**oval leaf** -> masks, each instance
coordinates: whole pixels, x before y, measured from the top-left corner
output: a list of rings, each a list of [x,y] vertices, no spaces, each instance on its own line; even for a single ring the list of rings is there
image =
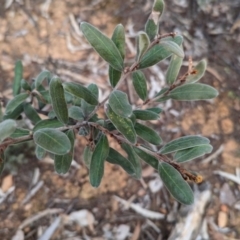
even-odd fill
[[[31,91],[32,90],[31,87],[27,81],[23,79],[21,79],[21,86],[23,90],[27,91]]]
[[[62,155],[55,155],[54,161],[55,171],[59,174],[63,174],[67,173],[71,165],[74,154],[74,143],[75,137],[74,130],[71,129],[66,132],[66,134],[71,144],[71,151],[70,149],[69,153]]]
[[[137,40],[137,62],[139,62],[142,57],[147,50],[150,44],[150,41],[147,34],[144,32],[142,31],[138,33]]]
[[[136,152],[139,157],[145,162],[151,166],[155,169],[158,170],[158,166],[159,162],[155,157],[147,153],[143,150],[140,149],[136,147],[133,147],[135,152]]]
[[[162,141],[161,137],[152,129],[146,126],[136,122],[134,126],[136,132],[139,137],[148,142],[155,145],[160,145]]]
[[[127,94],[123,92],[118,90],[115,90],[110,94],[109,99],[109,104],[113,111],[118,115],[124,117],[130,117],[132,113],[132,108],[130,104],[129,103]]]
[[[126,143],[122,143],[121,146],[123,149],[127,154],[128,155],[128,159],[133,166],[134,168],[134,174],[133,176],[137,179],[141,179],[142,171],[141,163],[140,159],[131,146]]]
[[[24,103],[24,112],[28,119],[30,119],[33,124],[35,124],[40,121],[41,121],[41,119],[38,114],[36,110],[34,109],[30,103]]]
[[[57,77],[53,77],[51,80],[50,85],[50,93],[52,105],[54,111],[59,121],[65,124],[67,124],[68,120],[68,111],[66,101],[64,96],[64,92],[61,80]]]
[[[17,126],[15,121],[10,119],[6,120],[4,120],[4,121],[0,123],[0,142],[1,142],[5,139],[9,137],[15,130]]]
[[[155,112],[150,110],[134,110],[133,113],[135,115],[136,119],[145,120],[143,121],[151,120],[155,120],[159,119],[159,115]]]
[[[3,120],[10,119],[15,119],[15,120],[19,118],[24,109],[23,108],[23,104],[18,105],[12,112],[11,112],[7,114],[5,113],[4,117],[3,115]]]
[[[148,108],[145,110],[150,111],[151,111],[157,114],[160,114],[162,111],[162,109],[158,107],[154,107],[152,108]]]
[[[170,51],[163,45],[155,45],[146,52],[141,60],[139,64],[139,69],[141,69],[149,67],[154,65],[168,57],[172,55],[172,51]],[[179,45],[182,44],[182,40],[183,40],[182,36],[179,35],[173,38],[165,38],[169,41],[171,41]]]
[[[86,102],[92,105],[97,105],[98,103],[98,101],[96,97],[92,94],[90,90],[89,90],[85,87],[79,84],[75,83],[70,83],[64,83],[63,86],[66,92],[67,92],[76,97],[84,99]]]
[[[113,111],[109,105],[107,105],[106,115],[107,115],[110,120],[120,133],[121,133],[125,136],[127,140],[134,144],[136,143],[136,133],[135,131],[131,120],[127,118],[124,118],[118,115]]]
[[[160,149],[160,153],[163,154],[165,154],[178,151],[181,150],[191,148],[197,146],[208,144],[210,142],[207,138],[199,136],[186,136],[173,140],[169,142],[164,146]]]
[[[24,136],[26,136],[30,134],[30,131],[27,129],[20,128],[16,128],[14,132],[10,135],[10,138],[18,138]]]
[[[87,146],[84,148],[83,159],[83,160],[88,169],[90,168],[90,165],[92,157],[93,152],[89,146]]]
[[[123,71],[123,60],[118,49],[112,40],[110,39],[90,24],[85,22],[82,22],[80,27],[84,35],[88,41],[92,46],[104,60],[110,64],[113,68],[119,71]]]
[[[172,85],[175,81],[176,80],[180,70],[182,64],[183,58],[180,57],[174,54],[173,56],[172,54],[171,60],[168,67],[166,75],[166,80],[167,84]]]
[[[9,114],[15,110],[13,109],[15,109],[28,98],[29,94],[27,93],[22,93],[17,95],[13,98],[13,99],[9,101],[6,107],[5,115],[6,113],[6,115]]]
[[[154,39],[157,34],[158,30],[158,21],[155,21],[156,17],[154,17],[155,15],[156,14],[152,13],[151,14],[145,25],[145,32],[146,32],[148,36],[151,41]]]
[[[76,106],[71,106],[68,110],[69,117],[80,122],[83,121],[84,117],[83,112],[81,108]]]
[[[184,162],[189,161],[202,156],[206,154],[211,153],[213,148],[211,145],[207,144],[206,145],[202,145],[191,148],[181,150],[175,153],[174,160],[178,162]]]
[[[104,173],[104,162],[107,157],[109,153],[109,146],[107,137],[104,135],[102,135],[95,148],[93,152],[91,161],[90,166],[90,173],[89,171],[90,182],[93,187],[97,187],[99,186]]]
[[[40,129],[35,132],[34,131],[33,137],[35,144],[36,144],[44,149],[49,152],[54,154],[63,155],[67,153],[71,150],[71,143],[67,135],[60,131],[55,129],[47,128],[43,128],[45,129]]]
[[[121,78],[122,72],[117,70],[113,68],[109,65],[109,73],[108,71],[109,79],[110,83],[113,88],[116,86],[120,79]]]
[[[120,54],[123,60],[125,57],[125,32],[124,28],[122,24],[118,24],[115,28],[111,39],[112,39],[113,42],[116,46],[119,51]]]
[[[13,95],[15,96],[19,94],[21,89],[21,81],[23,77],[23,66],[21,61],[19,60],[17,61],[16,61],[14,70],[14,74],[13,91]]]
[[[184,54],[183,50],[179,45],[172,41],[166,40],[163,39],[160,43],[161,47],[162,46],[170,52],[176,55],[181,58],[184,58]]]
[[[37,145],[36,144],[35,153],[35,154],[38,160],[41,160],[45,158],[43,157],[45,157],[47,152],[46,151],[46,150]]]
[[[111,148],[110,147],[109,154],[106,160],[110,163],[112,164],[116,164],[120,166],[130,175],[131,175],[135,174],[135,170],[131,162],[120,154],[120,153],[115,150]]]
[[[186,84],[173,89],[168,95],[171,98],[175,100],[182,101],[188,101],[203,100],[215,98],[218,94],[218,91],[214,88],[208,85],[204,84],[195,83],[193,84]]]
[[[194,67],[192,72],[188,77],[187,75],[186,82],[188,83],[192,83],[196,82],[203,77],[204,74],[207,66],[207,61],[205,60],[203,60],[199,62],[196,66],[197,67]]]
[[[44,80],[46,79],[46,80],[50,81],[51,75],[51,74],[48,70],[44,70],[36,77],[35,86],[37,90],[40,90],[40,88],[39,88]]]
[[[62,127],[65,125],[58,120],[56,119],[44,119],[46,120],[42,120],[37,123],[33,129],[33,133],[34,132],[40,129],[49,128],[57,128]]]
[[[132,75],[133,81],[133,85],[136,92],[140,98],[144,101],[147,99],[147,83],[146,79],[144,75],[141,71],[135,71],[135,73],[134,71]]]
[[[183,179],[180,173],[172,166],[167,163],[159,163],[159,167],[158,168],[159,174],[164,184],[168,190],[176,200],[183,204],[190,205],[194,202],[194,196],[192,191],[190,187],[187,182]]]

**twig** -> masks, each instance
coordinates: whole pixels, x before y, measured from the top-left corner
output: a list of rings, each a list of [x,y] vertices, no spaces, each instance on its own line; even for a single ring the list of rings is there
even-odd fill
[[[219,175],[232,181],[235,182],[240,185],[240,178],[232,174],[226,172],[220,171],[214,171],[214,173]]]

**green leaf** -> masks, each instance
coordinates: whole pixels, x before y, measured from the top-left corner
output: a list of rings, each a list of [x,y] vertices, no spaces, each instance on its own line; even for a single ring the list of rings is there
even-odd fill
[[[172,85],[175,81],[176,80],[180,70],[182,64],[183,58],[180,57],[174,54],[175,55],[172,55],[170,63],[167,70],[166,76],[166,80],[167,84]]]
[[[2,151],[0,151],[0,177],[2,173],[3,172],[5,163],[5,159],[4,152]]]
[[[153,11],[158,12],[161,14],[162,14],[164,10],[165,4],[163,0],[155,0],[153,6]]]
[[[141,163],[140,159],[131,146],[126,143],[122,143],[121,146],[123,150],[127,153],[128,157],[128,159],[133,166],[134,168],[134,174],[133,176],[137,179],[141,179],[142,171]]]
[[[144,75],[141,71],[136,71],[132,73],[133,83],[134,88],[139,97],[144,101],[147,99],[147,83],[146,79]]]
[[[83,111],[84,116],[87,117],[94,111],[95,108],[96,107],[88,103],[84,100],[82,98],[81,102],[81,106]],[[98,88],[96,84],[91,84],[87,87],[88,89],[96,98],[97,99],[98,99],[99,93],[99,92]]]
[[[65,124],[69,123],[68,122],[68,111],[66,101],[64,96],[64,92],[61,80],[57,77],[53,77],[51,80],[50,85],[50,93],[52,105],[54,111],[59,121]]]
[[[4,120],[4,121],[0,123],[0,142],[1,142],[5,139],[9,137],[15,130],[17,126],[15,121],[10,119],[6,120]]]
[[[150,120],[155,120],[159,119],[159,114],[155,113],[154,111],[148,110],[134,110],[133,113],[135,115],[136,119],[145,120],[143,121]]]
[[[27,91],[31,91],[32,90],[31,87],[27,81],[23,79],[21,79],[21,86],[23,90]]]
[[[214,88],[208,85],[204,84],[195,83],[193,84],[186,84],[175,88],[167,95],[171,98],[175,100],[182,101],[188,101],[203,100],[215,98],[218,94],[218,91]]]
[[[30,134],[30,131],[27,129],[20,128],[16,128],[14,132],[10,135],[10,138],[18,138],[24,136],[26,136]]]
[[[202,145],[191,148],[181,150],[176,152],[175,157],[174,155],[174,160],[178,162],[184,162],[189,161],[202,156],[206,154],[211,153],[213,148],[211,145],[207,144],[206,145]]]
[[[162,95],[168,91],[169,89],[169,87],[164,87],[166,88],[162,88],[154,97],[155,98]]]
[[[90,166],[90,170],[89,174],[90,178],[90,182],[93,187],[97,187],[99,186],[104,173],[104,163],[109,153],[109,146],[107,137],[104,135],[102,135],[95,148],[93,152],[91,161]]]
[[[158,107],[154,107],[152,108],[148,108],[145,110],[150,111],[151,111],[157,114],[160,114],[162,111],[162,109]]]
[[[116,46],[119,51],[120,54],[123,60],[125,57],[125,32],[124,28],[122,24],[118,24],[115,28],[111,39],[112,39],[113,42]]]
[[[35,124],[40,121],[41,121],[41,119],[38,114],[36,110],[34,109],[30,103],[24,103],[24,112],[28,119],[30,119],[33,124]]]
[[[40,129],[49,128],[57,128],[62,127],[65,125],[58,120],[56,119],[44,119],[46,120],[42,120],[37,123],[33,129],[33,132],[35,132]]]
[[[149,49],[144,55],[139,64],[139,69],[141,69],[149,67],[154,65],[168,57],[172,55],[172,51],[166,48],[166,44],[158,44]],[[183,37],[179,35],[173,38],[164,38],[167,39],[169,41],[171,41],[181,46],[183,39]]]
[[[76,97],[84,99],[86,102],[92,105],[97,105],[98,103],[98,101],[94,94],[92,94],[90,90],[83,86],[79,84],[75,83],[70,83],[70,82],[68,83],[64,83],[63,86],[66,92],[67,92]]]
[[[118,49],[112,40],[110,39],[93,26],[88,23],[84,22],[82,22],[80,26],[81,29],[84,35],[88,41],[92,46],[104,60],[110,64],[113,68],[119,71],[123,71],[123,59]]]
[[[180,173],[172,166],[167,163],[159,163],[159,167],[158,168],[159,174],[163,182],[168,190],[176,200],[183,204],[189,205],[193,203],[194,201],[194,196],[192,191],[190,187],[187,182],[183,179]]]
[[[192,72],[188,77],[187,75],[186,82],[189,83],[194,83],[198,81],[198,80],[202,78],[205,73],[205,71],[207,67],[207,61],[205,60],[203,60],[199,62],[196,66],[197,67],[194,67]]]
[[[22,93],[17,95],[13,98],[13,99],[9,101],[6,107],[5,115],[6,113],[6,115],[9,114],[15,110],[13,109],[15,109],[28,98],[29,94],[27,93]]]
[[[19,94],[21,89],[21,80],[23,77],[23,66],[21,61],[19,60],[17,61],[16,61],[14,70],[14,74],[13,91],[13,95],[15,96]]]
[[[84,117],[83,112],[81,108],[76,106],[71,106],[68,110],[69,117],[80,122],[83,121]]]
[[[145,25],[145,32],[146,32],[148,36],[151,41],[154,39],[157,34],[158,30],[158,20],[157,23],[155,23],[154,18],[154,14],[152,13],[147,21]]]
[[[59,155],[63,155],[67,153],[71,150],[71,143],[67,135],[60,131],[55,129],[47,128],[43,128],[45,129],[40,129],[35,132],[34,131],[33,137],[35,144],[36,144],[44,149],[49,152],[55,154]]]
[[[136,122],[134,126],[136,132],[139,137],[148,142],[155,145],[160,145],[162,141],[161,137],[152,129],[146,126]]]
[[[109,65],[109,73],[108,71],[109,79],[110,83],[113,88],[116,86],[120,79],[121,78],[122,72],[117,70],[113,68]]]
[[[175,139],[169,142],[159,150],[161,154],[165,154],[178,151],[181,150],[190,148],[198,146],[207,144],[210,142],[209,139],[206,138],[201,136],[193,135],[195,136],[186,136]]]
[[[133,124],[131,120],[127,118],[124,118],[118,115],[113,111],[109,105],[107,105],[106,114],[110,120],[120,133],[122,133],[126,139],[130,142],[134,144],[136,143],[136,132],[135,132]]]
[[[83,160],[88,169],[90,168],[90,165],[92,157],[93,152],[89,146],[87,146],[84,148],[83,159]]]
[[[116,164],[122,167],[129,175],[133,175],[135,174],[135,170],[132,164],[129,160],[124,157],[118,152],[112,148],[110,148],[109,153],[109,154],[106,160],[110,163],[112,164]]]
[[[72,160],[74,155],[74,143],[75,137],[74,130],[71,129],[66,132],[67,137],[68,137],[71,144],[71,148],[70,152],[64,155],[55,155],[54,161],[55,171],[59,174],[63,174],[67,173],[71,165]]]
[[[124,117],[130,117],[132,113],[132,107],[129,103],[127,94],[123,92],[118,90],[115,90],[110,94],[109,99],[109,104],[113,111],[118,115]]]
[[[138,33],[137,40],[137,45],[136,43],[137,47],[137,62],[139,62],[142,57],[147,50],[150,44],[150,41],[148,35],[144,32],[142,31]]]
[[[140,149],[136,147],[133,147],[134,150],[141,159],[148,164],[154,168],[154,169],[158,170],[158,166],[159,162],[155,157],[147,153],[143,150]]]
[[[162,46],[170,52],[176,55],[181,58],[184,58],[184,53],[182,48],[176,43],[170,40],[165,40],[163,39],[160,43],[161,47]]]
[[[18,119],[23,111],[23,104],[18,105],[12,112],[11,112],[7,114],[5,113],[4,117],[3,115],[3,120],[10,119],[14,119],[14,120]]]
[[[45,157],[47,153],[46,150],[37,145],[36,144],[35,153],[35,154],[38,160],[41,160],[45,158],[43,157]]]
[[[46,80],[50,81],[51,77],[51,73],[47,70],[43,70],[36,78],[35,85],[36,89],[39,90],[39,88],[44,80],[46,79]]]

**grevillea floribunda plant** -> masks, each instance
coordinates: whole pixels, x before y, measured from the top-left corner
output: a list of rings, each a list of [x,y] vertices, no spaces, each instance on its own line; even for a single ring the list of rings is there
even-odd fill
[[[120,24],[116,26],[110,39],[96,28],[87,22],[82,22],[80,28],[86,39],[97,53],[109,64],[109,83],[111,87],[111,92],[103,101],[99,102],[99,93],[98,86],[94,83],[90,83],[87,87],[75,82],[63,82],[58,76],[54,76],[47,70],[43,71],[35,78],[32,84],[22,79],[23,69],[21,61],[17,61],[15,67],[15,76],[13,86],[13,97],[7,104],[3,112],[0,127],[0,171],[2,172],[7,161],[4,157],[4,151],[9,145],[16,144],[26,141],[33,141],[36,146],[36,158],[43,159],[47,153],[54,161],[55,171],[60,174],[64,174],[69,170],[74,154],[74,142],[77,134],[88,140],[84,149],[83,158],[85,163],[89,169],[89,178],[92,186],[98,187],[104,174],[104,161],[121,166],[133,178],[140,179],[142,170],[141,161],[145,162],[157,170],[163,182],[173,197],[183,204],[192,204],[194,199],[193,193],[187,181],[200,182],[202,177],[185,169],[181,164],[211,152],[212,148],[207,138],[197,135],[180,137],[164,144],[158,132],[149,127],[148,120],[158,120],[162,109],[158,107],[160,102],[163,103],[170,99],[178,101],[194,101],[214,98],[219,94],[213,87],[198,82],[204,74],[206,67],[206,61],[202,60],[195,67],[190,60],[188,70],[183,75],[178,76],[184,56],[182,45],[183,37],[175,33],[158,34],[159,20],[164,9],[164,2],[160,0],[155,0],[151,13],[145,26],[145,30],[138,33],[136,41],[136,55],[135,60],[131,66],[126,66],[124,62],[125,54],[125,28]],[[152,98],[148,98],[147,80],[142,70],[157,64],[166,58],[170,58],[169,66],[166,75],[166,86]],[[126,78],[130,79],[137,95],[142,101],[141,107],[129,102],[128,95],[119,89]],[[33,128],[25,129],[18,127],[18,121],[20,114],[31,121]],[[121,146],[121,153],[109,146],[109,138]],[[104,109],[105,116],[101,118],[98,113],[100,108]],[[156,145],[159,150],[153,151],[152,145]],[[45,114],[48,118],[41,119],[41,114]]]

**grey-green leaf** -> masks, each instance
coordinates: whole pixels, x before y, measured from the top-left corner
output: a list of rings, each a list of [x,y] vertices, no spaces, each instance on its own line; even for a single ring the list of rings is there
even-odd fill
[[[71,150],[67,153],[63,155],[55,155],[54,161],[55,171],[59,174],[63,174],[67,173],[71,165],[74,154],[74,143],[75,137],[74,130],[71,129],[66,132],[66,134],[70,141],[71,145]]]
[[[158,107],[154,107],[152,108],[148,108],[145,110],[150,111],[151,111],[157,114],[160,114],[162,111],[162,109]]]
[[[83,109],[77,106],[71,106],[68,110],[69,117],[80,122],[83,121],[84,117],[84,115],[82,110]]]
[[[202,156],[206,154],[211,153],[213,148],[211,145],[207,144],[206,145],[202,145],[191,148],[181,150],[176,152],[176,154],[174,156],[174,160],[178,162],[184,162],[189,161]]]
[[[178,151],[181,150],[190,148],[202,145],[209,144],[210,140],[206,138],[201,136],[194,135],[192,136],[186,136],[175,139],[169,142],[164,146],[160,149],[160,153],[163,154],[165,154]]]
[[[45,129],[40,129],[35,132],[34,131],[33,138],[35,143],[47,151],[51,153],[59,155],[63,155],[67,153],[71,150],[71,143],[69,139],[66,134],[58,130],[49,128],[43,128]]]
[[[112,148],[110,148],[109,153],[109,154],[106,160],[110,163],[112,164],[116,164],[120,166],[130,175],[131,175],[135,174],[135,170],[132,163],[127,159],[124,157],[118,152]]]
[[[148,36],[151,41],[154,39],[157,34],[158,30],[158,20],[156,24],[156,21],[154,21],[154,14],[152,13],[147,21],[145,25],[145,32],[146,32]]]
[[[3,115],[3,120],[10,119],[15,119],[15,120],[19,118],[19,117],[23,111],[23,103],[19,105],[13,110],[13,111],[7,114],[5,113],[4,117]]]
[[[27,81],[23,79],[21,79],[21,85],[22,89],[24,89],[26,91],[31,91],[32,90],[31,87]]]
[[[68,122],[68,111],[66,101],[64,95],[64,91],[61,80],[57,77],[53,77],[50,82],[50,93],[52,105],[54,111],[59,121],[65,124],[69,123]]]
[[[21,89],[21,81],[23,77],[23,66],[21,61],[19,60],[17,61],[16,61],[14,70],[14,74],[13,91],[13,95],[15,96],[19,94]]]
[[[136,143],[136,132],[135,132],[133,124],[131,120],[127,118],[124,118],[118,115],[113,111],[109,105],[107,105],[106,113],[107,115],[110,120],[120,133],[122,133],[126,139],[130,142],[134,144]]]
[[[113,88],[116,86],[120,79],[122,74],[122,72],[117,70],[113,68],[109,65],[109,70],[108,75],[109,73],[109,79],[110,83]]]
[[[148,142],[155,145],[160,145],[162,141],[162,140],[158,133],[157,133],[152,129],[148,127],[137,122],[136,122],[134,126],[136,132],[139,137]]]
[[[154,169],[158,170],[158,166],[159,162],[155,157],[147,153],[143,150],[140,149],[136,147],[133,147],[134,150],[141,159],[148,164],[154,168]]]
[[[167,84],[172,85],[176,80],[180,70],[182,64],[183,58],[180,57],[174,54],[173,54],[171,58],[171,60],[168,67],[166,75],[166,80]]]
[[[49,81],[51,77],[51,73],[47,70],[43,70],[36,78],[35,85],[36,89],[39,90],[39,88],[42,83],[45,79]]]
[[[137,154],[136,154],[134,150],[130,145],[126,143],[122,143],[121,146],[125,152],[126,152],[128,156],[128,160],[130,161],[134,168],[134,174],[133,176],[137,179],[141,179],[142,171],[141,163],[140,159]]]
[[[27,93],[22,93],[17,95],[13,98],[13,99],[9,101],[6,107],[5,115],[6,113],[6,115],[9,114],[15,110],[13,109],[15,109],[28,98],[29,94]]]
[[[14,132],[10,135],[10,138],[18,138],[24,136],[26,136],[30,134],[30,131],[27,129],[20,128],[16,128]]]
[[[194,83],[196,82],[203,77],[204,74],[207,67],[207,61],[204,59],[200,61],[193,69],[192,73],[188,76],[187,75],[186,82],[189,83]]]
[[[142,31],[138,33],[137,40],[137,56],[136,54],[137,58],[137,62],[139,62],[142,57],[147,50],[150,44],[150,41],[148,35],[144,32]]]
[[[166,48],[166,44],[158,44],[149,49],[144,55],[139,64],[139,69],[141,69],[149,67],[154,65],[168,57],[172,55],[172,51]],[[183,40],[183,37],[179,35],[173,38],[166,38],[165,41],[171,41],[177,44],[177,45],[181,45]]]
[[[190,101],[203,100],[215,98],[218,95],[218,91],[214,88],[205,84],[195,83],[193,84],[185,84],[176,88],[175,88],[167,95],[171,98],[175,100],[182,101]]]
[[[156,113],[156,112],[146,109],[148,110],[134,110],[133,113],[135,115],[136,119],[145,120],[143,121],[152,120],[158,120],[159,118],[159,114]]]
[[[123,92],[118,90],[115,90],[110,94],[109,99],[109,104],[113,111],[118,115],[124,117],[130,117],[132,113],[132,107],[129,102],[127,94]]]
[[[35,124],[40,121],[41,121],[41,119],[38,114],[36,110],[34,109],[30,103],[24,103],[24,112],[28,119],[30,119],[33,124]]]
[[[1,142],[5,139],[9,137],[15,130],[17,126],[15,121],[10,119],[6,120],[4,120],[4,121],[0,123],[0,142]]]
[[[97,29],[95,27],[88,23],[84,22],[82,22],[80,27],[84,35],[88,41],[92,46],[104,60],[110,64],[113,68],[119,71],[123,71],[123,59],[118,49],[112,40],[110,39]]]
[[[183,204],[190,205],[194,202],[194,196],[192,191],[190,187],[187,182],[183,179],[180,173],[172,166],[167,163],[163,162],[165,163],[159,163],[159,167],[158,168],[159,174],[164,184],[168,190],[176,200]]]
[[[107,137],[103,134],[99,140],[93,152],[91,161],[90,166],[90,173],[89,171],[90,182],[93,187],[97,187],[99,186],[104,173],[104,163],[109,153],[109,146]]]
[[[43,157],[45,157],[47,153],[45,149],[44,149],[38,145],[36,145],[35,152],[35,154],[38,160],[41,160],[45,158]]]
[[[46,120],[42,120],[37,123],[33,129],[33,133],[34,132],[40,129],[49,128],[57,128],[62,127],[65,125],[57,119],[44,119]]]
[[[63,86],[66,92],[67,92],[76,97],[84,99],[86,102],[92,105],[97,105],[98,103],[98,101],[94,94],[92,94],[90,90],[83,86],[79,84],[75,83],[70,83],[70,82],[68,83],[64,83]]]
[[[170,52],[176,55],[181,58],[184,58],[184,53],[182,48],[176,43],[170,40],[162,40],[160,43],[161,47],[162,46]]]
[[[90,165],[92,157],[93,152],[89,146],[87,146],[84,148],[83,159],[83,160],[88,169],[90,168]]]
[[[115,28],[111,39],[112,39],[113,42],[116,46],[119,51],[120,54],[123,60],[125,57],[125,32],[124,28],[122,24],[118,24]]]
[[[140,71],[136,71],[132,73],[133,83],[134,88],[139,97],[144,101],[147,99],[147,82],[144,74],[142,74],[144,73]]]

